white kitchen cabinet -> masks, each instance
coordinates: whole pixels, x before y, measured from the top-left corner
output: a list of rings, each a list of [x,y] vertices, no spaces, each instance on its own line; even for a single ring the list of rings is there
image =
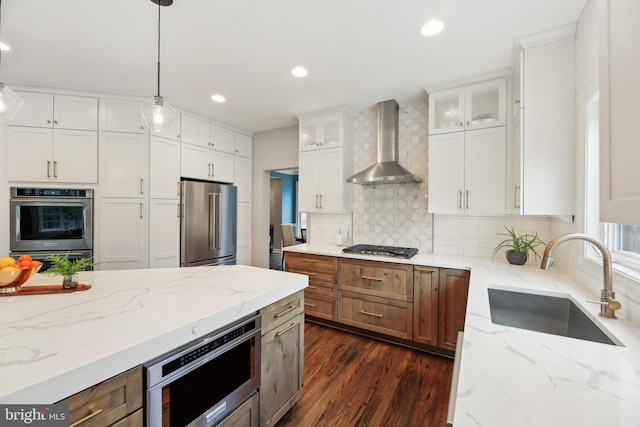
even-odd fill
[[[299,151],[314,150],[322,147],[326,148],[337,147],[344,145],[345,125],[345,113],[341,112],[328,114],[319,116],[305,118],[301,118],[299,122]]]
[[[303,151],[299,153],[299,210],[303,212],[322,212],[326,213],[345,212],[351,210],[351,186],[345,182],[348,175],[347,169],[351,162],[346,160],[343,148],[339,148],[324,149],[309,151]]]
[[[97,133],[93,131],[72,130],[14,126],[7,126],[7,152],[11,154],[6,158],[7,164],[7,177],[8,181],[71,183],[97,183],[98,147]]]
[[[565,216],[575,214],[575,198],[567,196],[575,193],[575,37],[568,37],[550,42],[522,47],[519,64],[514,75],[514,96],[513,105],[516,110],[511,151],[512,181],[508,193],[510,213],[526,215],[548,215]]]
[[[146,133],[146,127],[140,109],[140,102],[136,101],[117,99],[101,98],[99,111],[100,123],[100,131],[136,133]]]
[[[180,259],[180,205],[179,200],[159,199],[150,199],[149,204],[149,268],[160,268],[179,267]]]
[[[146,197],[148,184],[147,179],[147,137],[143,134],[108,132],[100,132],[100,193],[102,197],[126,197],[139,198]]]
[[[235,147],[235,155],[244,157],[248,158],[252,158],[252,137],[250,136],[238,133],[235,133],[234,141]]]
[[[178,141],[162,138],[155,136],[151,136],[149,148],[149,197],[161,199],[179,199],[180,195],[180,144]]]
[[[60,95],[47,93],[15,91],[24,101],[23,107],[19,110],[10,126],[18,126],[96,131],[98,126],[98,99],[94,97]]]
[[[428,207],[430,213],[453,215],[489,215],[505,213],[506,134],[505,126],[499,127],[431,136],[429,143],[429,182]]]
[[[252,246],[251,242],[252,234],[252,204],[245,202],[238,202],[237,211],[237,264],[246,265],[251,265],[252,259]]]
[[[180,138],[181,142],[208,148],[210,147],[211,139],[211,126],[208,121],[193,117],[188,115],[182,114],[181,121],[181,125]]]
[[[211,142],[210,147],[215,150],[224,153],[235,154],[235,135],[233,131],[212,124],[210,132],[211,136]]]
[[[99,216],[98,237],[96,241],[98,245],[98,260],[100,270],[134,269],[147,268],[148,264],[147,251],[146,220],[146,203],[144,199],[122,198],[101,198],[99,204]]]
[[[504,126],[506,122],[506,83],[504,78],[446,90],[430,92],[429,97],[429,135],[500,126]]]
[[[600,90],[600,221],[607,222],[640,225],[640,169],[637,164],[640,157],[640,145],[638,141],[640,126],[638,103],[640,96],[640,51],[634,41],[640,40],[640,3],[636,0],[608,0],[600,2],[600,66],[599,70]]]
[[[235,178],[235,163],[233,154],[220,152],[204,146],[182,143],[180,159],[181,163],[180,173],[182,177],[229,183],[233,183]]]

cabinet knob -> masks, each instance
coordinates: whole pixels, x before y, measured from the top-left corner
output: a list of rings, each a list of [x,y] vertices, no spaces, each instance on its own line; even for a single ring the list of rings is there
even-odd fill
[[[54,120],[54,124],[58,124],[58,121],[56,120]]]
[[[47,120],[47,123],[50,124],[53,122],[51,120]]]
[[[516,105],[520,104],[521,102],[521,100],[519,99],[515,99],[514,102]]]
[[[463,126],[463,122],[459,122],[461,123],[458,125]]]

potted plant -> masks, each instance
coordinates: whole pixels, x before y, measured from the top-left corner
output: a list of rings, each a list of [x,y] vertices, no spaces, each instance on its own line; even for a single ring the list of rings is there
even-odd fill
[[[47,261],[51,262],[51,266],[42,273],[53,275],[58,275],[63,276],[63,288],[75,288],[78,284],[78,272],[87,268],[96,266],[99,263],[93,263],[91,258],[80,258],[72,260],[69,259],[69,254],[67,254],[63,257],[58,255],[50,255],[46,257]]]
[[[545,242],[538,238],[537,233],[533,235],[527,234],[517,235],[514,230],[513,226],[509,227],[504,226],[508,233],[499,233],[498,236],[506,236],[507,238],[498,244],[493,251],[493,258],[502,248],[510,248],[506,252],[506,258],[510,264],[519,265],[525,264],[528,259],[528,255],[529,251],[533,252],[537,260],[539,256],[535,248],[540,245],[545,245]]]

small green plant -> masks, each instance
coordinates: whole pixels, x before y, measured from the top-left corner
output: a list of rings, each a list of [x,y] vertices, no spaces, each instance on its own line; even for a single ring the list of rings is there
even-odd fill
[[[498,244],[493,251],[493,258],[502,248],[507,248],[516,252],[528,253],[529,251],[533,252],[537,260],[539,256],[535,248],[540,245],[545,245],[545,242],[538,238],[537,233],[535,235],[527,234],[517,235],[514,230],[513,226],[509,227],[504,226],[508,233],[499,233],[498,236],[506,236],[507,238]]]
[[[67,254],[63,257],[58,255],[50,255],[46,257],[46,260],[51,262],[51,267],[44,271],[43,273],[52,275],[71,276],[80,271],[86,268],[96,266],[100,263],[93,263],[91,258],[80,258],[72,260],[69,260],[69,254]]]

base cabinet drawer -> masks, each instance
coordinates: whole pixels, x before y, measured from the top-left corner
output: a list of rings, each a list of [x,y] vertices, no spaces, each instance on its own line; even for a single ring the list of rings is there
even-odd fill
[[[336,297],[320,294],[305,289],[305,300],[304,305],[305,311],[305,315],[333,321],[337,321],[336,302]]]
[[[339,281],[338,288],[342,290],[398,300],[411,302],[413,298],[413,265],[408,265],[387,263],[385,262],[341,259],[339,265]]]
[[[297,293],[279,301],[269,306],[261,311],[262,319],[262,334],[265,334],[285,321],[303,312],[303,306],[304,292],[301,291]]]
[[[142,408],[143,394],[142,367],[140,366],[105,381],[58,402],[69,405],[70,417],[70,426],[77,422],[77,426],[90,427],[103,427],[115,425],[128,427],[128,423],[136,420],[138,416],[134,412]],[[128,415],[133,417],[131,421],[127,420]],[[124,424],[114,424],[118,422],[124,422]],[[140,414],[140,421],[143,415]]]
[[[124,419],[112,425],[111,427],[139,427],[144,425],[143,416],[144,414],[143,409],[140,409],[128,416]],[[89,424],[79,424],[78,427],[89,426]]]
[[[239,407],[217,425],[217,427],[258,427],[260,422],[259,417],[259,395],[255,393]]]
[[[338,321],[345,324],[404,339],[412,339],[412,304],[407,302],[388,299],[341,291],[338,296],[339,300],[338,305]]]
[[[286,252],[285,259],[287,268],[293,268],[311,271],[326,270],[331,270],[336,271],[337,267],[337,257],[307,254],[302,254],[291,252]]]
[[[309,276],[309,288],[316,289],[327,292],[331,293],[335,290],[336,276],[336,272],[327,271],[323,270],[315,271],[308,270],[291,267],[287,267],[287,271],[289,272],[301,274]]]

